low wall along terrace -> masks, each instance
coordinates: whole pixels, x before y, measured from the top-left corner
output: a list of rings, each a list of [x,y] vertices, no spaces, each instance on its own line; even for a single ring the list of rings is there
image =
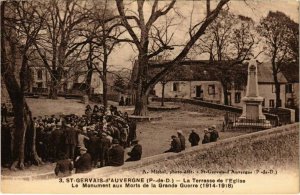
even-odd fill
[[[152,168],[159,169],[173,170],[204,169],[210,170],[253,169],[261,168],[288,169],[294,169],[298,170],[299,162],[299,123],[288,125],[253,133],[227,139],[212,143],[190,148],[183,152],[169,156],[161,156],[162,158],[156,162],[142,167],[142,169],[152,170]]]
[[[167,102],[175,102],[180,103],[194,105],[209,108],[220,110],[228,111],[229,112],[241,114],[242,112],[242,108],[238,107],[231,106],[227,105],[219,104],[205,101],[193,99],[177,98],[165,98],[164,101]],[[272,121],[272,120],[276,121],[279,119],[279,121],[281,117],[280,114],[278,119],[278,116],[277,115],[263,112],[266,117],[266,119]],[[153,96],[152,101],[161,101],[161,98],[154,97]],[[287,122],[286,120],[283,124],[290,123],[290,119],[289,118]],[[288,117],[290,117],[289,115]]]
[[[110,176],[116,174],[121,174],[129,171],[131,172],[142,173],[142,170],[153,170],[151,169],[171,171],[172,170],[177,171],[198,169],[205,170],[219,170],[223,171],[240,169],[241,170],[257,169],[258,168],[298,170],[299,160],[299,123],[294,123],[296,124],[287,125],[258,132],[243,135],[218,141],[219,142],[210,143],[189,148],[182,152],[178,153],[167,153],[145,158],[136,162],[126,162],[122,167],[108,167],[97,169],[83,175],[85,177],[99,177]],[[47,179],[55,177],[54,172],[51,172],[46,174],[31,176],[16,177],[2,176],[2,179],[20,179],[24,180]]]

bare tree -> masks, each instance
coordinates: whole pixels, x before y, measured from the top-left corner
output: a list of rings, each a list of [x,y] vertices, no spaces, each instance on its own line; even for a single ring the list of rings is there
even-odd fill
[[[36,13],[31,2],[1,2],[1,52],[1,74],[13,106],[14,118],[14,124],[15,126],[13,134],[13,162],[10,169],[15,170],[18,165],[22,170],[24,167],[25,153],[29,154],[28,158],[39,164],[43,163],[37,154],[35,141],[36,133],[30,109],[29,108],[24,97],[24,90],[26,86],[26,82],[28,73],[28,57],[30,49],[33,45],[34,41],[41,29],[43,21],[42,19],[36,17]],[[19,63],[21,64],[19,75],[19,83],[15,73]],[[17,63],[18,54],[20,54],[21,61]],[[30,151],[25,152],[26,148]]]
[[[219,17],[208,27],[207,32],[200,40],[196,43],[195,48],[197,54],[207,54],[209,57],[209,62],[210,64],[209,69],[212,69],[214,71],[211,71],[215,76],[221,82],[223,90],[224,102],[225,105],[228,105],[228,89],[235,81],[240,80],[238,76],[240,72],[244,70],[242,64],[246,60],[253,56],[253,49],[257,46],[258,42],[255,38],[255,34],[254,21],[250,18],[241,15],[237,16],[225,10],[220,12]]]
[[[116,0],[118,11],[124,25],[132,39],[138,51],[138,58],[137,62],[138,66],[136,85],[136,95],[135,108],[134,115],[147,115],[147,98],[150,91],[154,86],[162,78],[172,69],[178,65],[186,56],[189,52],[191,48],[198,39],[200,37],[203,35],[207,27],[215,20],[223,6],[229,2],[229,0],[220,0],[215,9],[211,11],[207,15],[204,20],[195,27],[195,32],[190,38],[176,57],[168,62],[162,63],[166,66],[161,72],[157,73],[154,77],[149,80],[147,80],[149,61],[150,58],[160,54],[163,51],[171,49],[170,47],[161,47],[153,53],[150,53],[149,48],[149,44],[151,40],[149,35],[150,35],[151,30],[159,18],[168,14],[174,7],[176,0],[172,0],[171,2],[164,2],[164,7],[163,5],[160,9],[158,5],[163,3],[156,0],[153,1],[149,18],[146,22],[144,11],[144,6],[145,0],[137,1],[137,15],[128,15],[128,13],[125,13],[125,8],[123,0]],[[139,29],[135,31],[134,27]]]
[[[120,27],[122,26],[120,19],[114,15],[114,10],[110,5],[109,1],[105,0],[106,1],[102,4],[97,5],[97,3],[94,4],[91,12],[92,12],[90,20],[91,28],[87,29],[85,35],[89,40],[90,47],[89,62],[90,60],[89,70],[96,70],[99,74],[100,78],[103,83],[103,104],[106,109],[108,103],[107,94],[108,89],[107,74],[109,70],[109,58],[114,50],[119,44],[123,42],[127,42],[131,43],[132,41],[126,38],[121,37],[126,31]]]
[[[79,37],[80,27],[89,18],[87,9],[85,9],[85,5],[83,1],[75,0],[66,1],[56,0],[47,0],[49,1],[40,2],[37,8],[40,17],[44,17],[43,33],[41,33],[35,43],[35,48],[43,63],[50,75],[51,80],[49,97],[55,99],[56,99],[58,90],[61,86],[64,71],[68,71],[68,65],[72,66],[79,58],[83,48],[89,41]]]

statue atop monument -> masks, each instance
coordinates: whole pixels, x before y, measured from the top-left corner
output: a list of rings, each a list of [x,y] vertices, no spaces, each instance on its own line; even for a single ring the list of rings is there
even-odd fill
[[[254,124],[264,128],[270,128],[271,126],[269,121],[267,121],[265,116],[262,111],[262,103],[265,99],[263,97],[259,96],[258,84],[257,71],[258,71],[257,66],[257,62],[254,58],[249,61],[248,69],[247,86],[246,92],[246,96],[242,98],[243,106],[243,110],[242,114],[239,118],[239,121],[234,125],[237,126],[250,127]]]

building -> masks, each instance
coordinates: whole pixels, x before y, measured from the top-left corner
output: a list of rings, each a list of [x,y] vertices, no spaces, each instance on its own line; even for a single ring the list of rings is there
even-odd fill
[[[163,80],[155,85],[153,90],[153,94],[158,97],[162,97],[162,91],[164,87],[164,97],[169,98],[188,98],[199,99],[210,102],[224,104],[224,97],[223,88],[221,84],[207,65],[203,65],[203,61],[195,61],[186,65],[180,65],[175,72],[171,73]],[[273,78],[270,63],[262,63],[258,65],[258,79],[259,95],[264,97],[263,107],[274,107],[276,98],[274,81]],[[231,86],[228,86],[228,97],[229,105],[240,107],[242,106],[241,98],[246,95],[246,82],[237,84],[233,82]],[[283,74],[279,72],[278,77],[280,85],[280,96],[283,108],[286,104],[286,99],[290,94],[285,92],[290,92],[288,89],[287,80]],[[150,76],[156,72],[159,71],[154,69],[161,69],[161,67],[150,67]],[[241,73],[247,79],[247,68]],[[293,85],[293,89],[298,87],[295,82]]]
[[[291,64],[286,68],[282,70],[282,72],[287,80],[286,87],[285,85],[286,98],[285,105],[288,109],[289,108],[299,109],[299,64],[295,63],[296,64]]]
[[[221,103],[223,95],[222,87],[220,82],[208,71],[200,64],[193,64],[191,65],[182,65],[175,71],[168,74],[165,80],[156,84],[153,90],[154,94],[159,97],[162,97],[163,84],[164,86],[164,97],[171,98],[193,98],[216,103]]]
[[[275,83],[273,77],[271,66],[270,62],[266,63],[264,63],[258,64],[257,69],[258,67],[258,85],[259,95],[263,97],[264,97],[263,106],[266,107],[271,107],[269,108],[275,107],[275,101],[276,97],[275,90]],[[245,96],[246,94],[246,86],[241,86],[239,87],[233,87],[230,91],[229,89],[230,95],[230,105],[237,106],[241,107],[242,105],[241,98]],[[280,84],[280,97],[282,104],[281,102],[282,107],[285,107],[286,97],[286,88],[287,80],[284,75],[280,72],[279,72],[277,76],[278,76],[278,80]]]
[[[77,94],[82,92],[79,91],[84,91],[87,87],[86,82],[87,72],[86,67],[83,67],[76,69],[72,67],[64,67],[61,71],[63,76],[59,84],[58,93],[63,94],[73,93]],[[50,91],[51,77],[49,72],[44,65],[37,64],[39,65],[30,65],[29,70],[30,68],[30,82],[28,86],[27,92],[32,93],[42,93],[46,94]],[[91,84],[91,89],[90,89],[93,94],[103,94],[103,83],[100,78],[98,73],[95,70],[92,75]]]

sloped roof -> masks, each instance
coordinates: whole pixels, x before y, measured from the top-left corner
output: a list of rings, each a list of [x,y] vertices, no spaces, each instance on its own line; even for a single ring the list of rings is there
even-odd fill
[[[180,63],[182,65],[178,66],[165,77],[164,80],[169,81],[214,81],[219,80],[214,73],[214,67],[207,65],[207,61],[191,60],[191,61]],[[258,83],[262,83],[269,84],[274,83],[270,61],[269,63],[264,63],[258,64]],[[163,70],[164,66],[155,65],[155,62],[150,62],[154,64],[149,64],[148,79],[154,78],[152,77],[162,70]],[[240,75],[236,77],[238,79],[243,78],[247,78],[247,65],[242,65]],[[135,63],[132,73],[131,82],[131,86],[137,77],[137,73],[138,65],[139,64]],[[280,72],[278,76],[279,83],[287,83],[287,80],[284,75]]]
[[[272,71],[272,66],[270,62],[268,62],[264,63],[258,64],[258,83],[274,83],[274,81]],[[287,80],[284,75],[280,72],[279,72],[277,76],[278,78],[279,83],[287,83]]]
[[[284,75],[288,82],[294,83],[298,83],[299,81],[299,64],[297,63],[293,63],[295,64],[290,64],[284,67],[283,67],[281,71],[283,75]]]
[[[167,74],[164,80],[171,81],[192,81],[196,80],[207,81],[213,81],[218,79],[212,73],[212,72],[200,64],[193,64],[191,65],[181,65],[175,68],[174,70]],[[164,68],[165,67],[151,67],[149,70],[149,78],[151,78],[154,76]]]

